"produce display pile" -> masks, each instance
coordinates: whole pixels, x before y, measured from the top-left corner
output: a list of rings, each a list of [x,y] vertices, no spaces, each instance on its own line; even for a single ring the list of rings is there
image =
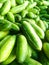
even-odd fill
[[[49,0],[0,0],[0,65],[49,65]]]

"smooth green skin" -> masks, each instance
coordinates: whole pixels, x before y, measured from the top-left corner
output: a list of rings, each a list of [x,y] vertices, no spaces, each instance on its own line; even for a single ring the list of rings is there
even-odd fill
[[[11,2],[11,7],[17,6],[16,5],[16,0],[10,0]]]
[[[16,55],[14,51],[15,50],[13,50],[8,58],[3,62],[2,63],[3,65],[7,65],[14,61],[16,59]]]
[[[28,13],[28,11],[27,10],[23,10],[21,13],[22,17],[24,18]]]
[[[43,45],[43,48],[44,52],[49,59],[49,43],[47,42],[46,41]]]
[[[40,27],[44,30],[42,31],[46,31],[46,29],[45,25],[42,20],[38,20],[40,21],[37,23],[39,27]]]
[[[43,30],[31,19],[26,19],[32,26],[35,30],[38,36],[42,39],[44,39],[45,34]]]
[[[42,41],[41,40],[36,33],[34,29],[31,25],[31,24],[26,21],[22,21],[21,24],[22,22],[22,26],[24,30],[24,34],[26,32],[28,38],[32,44],[31,45],[35,47],[35,49],[40,51],[42,48]]]
[[[21,4],[23,4],[25,0],[16,0],[16,3]]]
[[[9,32],[10,31],[0,31],[0,39],[4,38]]]
[[[17,43],[16,52],[16,56],[19,63],[25,62],[23,61],[26,59],[28,48],[27,41],[25,37],[26,36],[20,35],[17,37]]]
[[[39,14],[39,10],[35,8],[31,8],[30,10],[29,8],[29,12],[33,12],[33,13],[38,15]]]
[[[31,58],[27,58],[24,63],[24,65],[43,65],[41,63]]]
[[[48,27],[48,23],[45,21],[43,21],[44,24],[47,30]]]
[[[10,36],[11,35],[7,35],[7,36],[3,38],[0,42],[0,48],[5,44],[6,40],[8,40]]]
[[[37,3],[35,2],[32,4],[28,4],[28,5],[25,10],[23,10],[21,14],[23,18],[27,15],[29,10],[36,6]]]
[[[6,60],[9,56],[13,49],[15,44],[16,36],[14,34],[12,37],[11,35],[7,41],[6,39],[6,41],[2,47],[1,46],[0,53],[0,63]]]
[[[28,44],[28,57],[31,57],[32,55],[32,49]]]
[[[24,10],[27,6],[29,2],[27,1],[26,1],[21,5],[16,6],[12,8],[11,8],[10,12],[15,13],[13,14],[18,13]]]
[[[14,13],[8,12],[7,15],[7,19],[12,22],[15,22],[15,18],[13,14]]]
[[[49,30],[46,30],[46,38],[48,42],[49,40]]]
[[[4,5],[1,9],[1,15],[4,15],[8,13],[10,9],[11,5],[11,4],[10,0],[7,0],[4,4]]]
[[[6,31],[12,28],[13,29],[17,31],[21,30],[20,29],[19,26],[9,21],[4,19],[0,19],[0,30],[6,30]]]
[[[11,29],[11,24],[7,23],[2,23],[4,22],[3,18],[1,21],[0,19],[0,31],[7,31]]]
[[[34,2],[30,4],[28,4],[28,6],[26,8],[27,12],[28,11],[37,5],[37,4],[38,3]]]
[[[37,18],[37,15],[32,12],[30,12],[26,15],[30,18]]]

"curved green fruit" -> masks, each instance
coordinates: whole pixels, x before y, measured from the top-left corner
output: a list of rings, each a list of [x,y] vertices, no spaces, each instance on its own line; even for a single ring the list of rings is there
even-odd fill
[[[47,30],[48,27],[48,23],[45,21],[43,21],[44,24]]]
[[[9,39],[7,40],[6,41],[2,47],[1,46],[0,53],[0,62],[2,62],[6,60],[9,56],[11,52],[12,51],[15,44],[16,36],[14,34],[13,36],[9,36]]]
[[[47,42],[46,41],[43,45],[43,49],[47,57],[49,58],[49,43]]]
[[[32,49],[28,44],[28,55],[26,56],[31,57],[32,55]]]
[[[10,0],[7,0],[4,4],[4,5],[1,9],[1,15],[3,15],[7,14],[10,9],[11,5],[11,4]]]
[[[44,35],[45,35],[44,31],[33,21],[35,20],[30,19],[26,19],[32,26],[35,30],[38,36],[42,39],[44,39]]]
[[[31,58],[27,58],[24,63],[24,65],[43,65],[41,63]]]
[[[10,64],[12,62],[16,59],[16,55],[14,51],[15,51],[14,48],[13,50],[8,58],[3,62],[1,63],[4,65]]]
[[[26,58],[28,49],[27,42],[27,41],[25,37],[26,36],[20,35],[17,37],[17,43],[16,52],[16,56],[19,63],[25,62],[24,61]]]
[[[15,7],[16,5],[16,0],[10,0],[11,2],[11,7]]]
[[[36,33],[34,29],[31,25],[31,24],[26,21],[22,21],[21,24],[22,22],[22,27],[24,31],[24,34],[25,32],[29,40],[32,44],[30,45],[35,46],[33,47],[37,50],[41,50],[42,48],[42,41],[41,40]]]
[[[0,31],[0,39],[4,38],[9,32],[10,31]]]
[[[23,4],[25,0],[17,0],[15,1],[19,4]]]
[[[26,1],[21,5],[16,6],[12,8],[11,8],[10,12],[15,13],[13,14],[18,13],[19,13],[24,10],[27,6],[28,5],[28,1]]]
[[[0,19],[0,30],[5,31],[12,29],[11,28],[17,31],[21,30],[20,29],[18,25],[13,23],[9,21],[4,19]]]
[[[6,40],[8,40],[10,36],[8,34],[7,36],[3,38],[0,42],[0,48],[5,44]]]
[[[38,26],[42,28],[40,29],[43,29],[43,31],[46,31],[46,28],[44,22],[42,20],[38,20],[40,21],[36,24],[40,25]]]
[[[7,19],[12,22],[15,22],[15,18],[13,14],[14,13],[8,12],[7,15]]]

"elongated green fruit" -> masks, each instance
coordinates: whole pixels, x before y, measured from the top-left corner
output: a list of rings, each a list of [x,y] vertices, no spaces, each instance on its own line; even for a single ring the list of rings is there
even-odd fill
[[[16,59],[16,55],[14,51],[15,50],[13,50],[10,55],[2,64],[5,65],[9,64]]]
[[[25,0],[17,0],[15,1],[19,4],[23,4]]]
[[[46,30],[46,38],[48,42],[49,40],[49,30]]]
[[[5,44],[6,40],[8,40],[10,36],[8,34],[7,36],[3,38],[0,42],[0,48]]]
[[[39,14],[39,10],[35,9],[37,8],[32,8],[28,10],[30,11],[28,12],[33,12],[35,14]]]
[[[38,58],[38,54],[37,53],[32,47],[28,45],[28,57],[33,57],[31,58],[37,59]],[[29,45],[31,42],[28,41]]]
[[[43,21],[44,24],[47,30],[48,27],[48,23],[45,21]]]
[[[28,11],[27,10],[23,10],[21,13],[22,17],[24,18],[28,13]]]
[[[27,15],[29,10],[36,6],[36,4],[38,3],[34,2],[33,3],[28,5],[25,10],[23,10],[21,14],[23,18]]]
[[[38,23],[38,25],[44,30],[42,31],[46,31],[46,28],[42,20],[41,19]]]
[[[4,19],[0,19],[0,30],[6,30],[6,31],[12,28],[13,29],[17,31],[21,30],[20,29],[19,26],[9,21]]]
[[[15,18],[13,14],[14,13],[8,12],[7,15],[7,19],[12,22],[15,22]]]
[[[42,49],[42,42],[36,33],[34,29],[31,25],[31,24],[26,21],[22,21],[21,24],[22,22],[22,26],[24,30],[24,34],[26,32],[28,39],[31,41],[32,45],[31,43],[32,47],[34,44],[35,49],[40,50]]]
[[[27,7],[28,3],[28,1],[25,1],[22,5],[16,6],[11,9],[10,12],[14,13],[18,13],[25,9]]]
[[[17,43],[16,52],[16,56],[19,63],[25,62],[24,61],[27,55],[28,48],[27,43],[27,41],[25,37],[26,36],[20,35],[17,37]]]
[[[4,5],[1,9],[1,15],[3,15],[7,14],[10,9],[11,5],[10,0],[7,0],[4,4]]]
[[[4,38],[9,32],[10,31],[0,31],[0,39]]]
[[[24,61],[24,65],[43,65],[41,63],[31,58],[27,58],[25,62]]]
[[[32,55],[32,49],[28,44],[28,57],[31,57]]]
[[[44,32],[35,22],[31,19],[27,19],[27,20],[32,26],[35,30],[38,36],[42,39],[44,39]]]
[[[37,15],[32,12],[30,12],[26,15],[30,18],[37,18]]]
[[[1,46],[0,53],[0,62],[2,62],[6,60],[9,56],[12,51],[15,44],[16,36],[14,34],[12,37],[11,35],[7,41],[6,39],[6,41],[2,47]]]
[[[11,2],[11,7],[17,6],[16,5],[16,0],[10,0]]]
[[[43,45],[43,49],[47,57],[49,58],[49,43],[47,42],[46,41]]]
[[[35,3],[34,1],[33,3],[28,5],[26,9],[28,11],[37,5],[36,1]]]
[[[22,19],[21,15],[19,14],[15,14],[15,20],[17,21],[21,21]]]

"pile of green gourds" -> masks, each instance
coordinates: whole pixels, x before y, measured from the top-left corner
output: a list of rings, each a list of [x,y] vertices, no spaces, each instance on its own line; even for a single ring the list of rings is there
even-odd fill
[[[49,65],[49,0],[0,0],[0,65]]]

